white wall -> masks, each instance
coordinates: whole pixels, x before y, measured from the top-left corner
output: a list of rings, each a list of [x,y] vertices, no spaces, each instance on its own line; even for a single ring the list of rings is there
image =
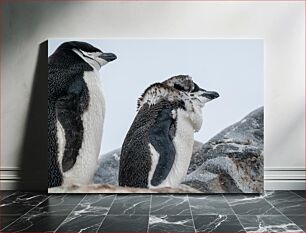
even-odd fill
[[[47,155],[41,142],[47,141],[45,132],[39,129],[47,129],[41,119],[42,113],[34,111],[28,112],[29,107],[44,106],[45,93],[37,83],[44,82],[44,72],[40,67],[47,65],[36,60],[38,55],[44,55],[44,49],[38,54],[39,44],[50,38],[76,37],[81,38],[111,38],[115,37],[170,38],[263,38],[265,42],[265,150],[266,188],[288,188],[295,189],[304,188],[305,159],[304,154],[304,121],[305,117],[304,100],[305,89],[304,72],[305,57],[304,8],[303,2],[189,2],[106,2],[94,2],[38,3],[5,3],[3,10],[3,40],[1,66],[1,163],[1,188],[12,188],[24,171],[17,171],[24,166],[30,171],[32,175],[27,172],[28,187],[42,189],[46,180],[46,166],[43,162]],[[41,144],[36,151],[35,143]]]

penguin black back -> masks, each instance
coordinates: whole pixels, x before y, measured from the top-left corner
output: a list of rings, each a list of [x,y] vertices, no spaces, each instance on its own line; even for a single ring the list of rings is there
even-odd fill
[[[82,145],[84,130],[82,118],[82,114],[88,109],[90,98],[87,84],[84,79],[85,72],[94,72],[99,69],[108,62],[116,59],[115,55],[111,53],[104,53],[99,49],[85,42],[73,41],[62,43],[48,59],[48,161],[49,165],[48,170],[48,187],[60,186],[63,182],[63,173],[71,169],[74,165],[80,149]],[[63,128],[64,144],[61,149],[64,150],[61,165],[58,157],[59,149],[57,131],[58,133],[58,123]],[[91,83],[90,78],[95,79],[98,77],[91,77],[87,80]]]
[[[80,57],[71,50],[64,48],[59,47],[48,59],[48,156],[48,168],[49,172],[48,179],[48,187],[53,187],[58,186],[62,184],[62,175],[59,166],[57,158],[55,155],[58,153],[57,143],[56,126],[56,101],[63,96],[67,95],[69,87],[74,83],[82,83],[82,85],[85,85],[82,79],[82,75],[84,71],[90,71],[94,69],[91,66],[83,61]]]

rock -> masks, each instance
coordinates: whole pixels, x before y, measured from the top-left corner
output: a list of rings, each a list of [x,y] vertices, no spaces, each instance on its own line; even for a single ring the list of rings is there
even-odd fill
[[[203,144],[203,143],[200,142],[195,140],[194,143],[193,148],[193,152],[191,153],[194,153],[198,151],[202,148]]]
[[[216,193],[236,192],[253,193],[263,192],[263,131],[264,127],[263,118],[263,107],[252,112],[240,121],[230,126],[222,131],[202,146],[198,151],[194,151],[188,171],[184,183],[203,192]]]
[[[93,182],[97,184],[105,184],[118,185],[118,181],[119,163],[121,151],[121,148],[120,148],[103,155],[99,161],[99,166],[94,176]]]
[[[204,144],[195,140],[192,157],[187,175],[183,184],[187,185],[202,192],[209,193],[237,193],[241,192],[248,193],[258,193],[263,192],[263,141],[264,139],[263,132],[264,127],[263,122],[263,107],[252,112],[240,121],[228,127]],[[120,153],[121,149],[119,148],[102,156],[99,167],[95,174],[94,179],[94,184],[103,184],[118,185],[118,177]]]

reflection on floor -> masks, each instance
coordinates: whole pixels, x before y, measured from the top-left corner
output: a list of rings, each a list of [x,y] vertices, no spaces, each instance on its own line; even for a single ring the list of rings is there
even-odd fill
[[[39,193],[1,191],[1,217],[0,228],[2,232],[41,232],[45,231],[52,232],[303,232],[305,216],[304,211],[304,191],[268,191],[263,195],[153,195],[100,195],[96,194],[80,195],[50,195]]]

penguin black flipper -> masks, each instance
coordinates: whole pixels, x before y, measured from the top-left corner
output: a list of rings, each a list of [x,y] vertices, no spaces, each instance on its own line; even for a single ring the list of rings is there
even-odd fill
[[[173,129],[175,129],[175,122],[172,116],[172,109],[169,105],[169,107],[162,109],[159,113],[154,125],[149,132],[149,140],[153,147],[159,154],[159,159],[151,181],[151,185],[156,186],[160,185],[167,177],[173,165],[175,158],[176,151],[172,139],[173,139],[172,134],[173,136]]]
[[[59,98],[56,102],[56,108],[57,118],[63,128],[65,132],[65,139],[66,143],[62,161],[61,160],[63,173],[71,169],[75,163],[80,149],[82,145],[82,140],[84,131],[82,119],[81,118],[82,114],[87,107],[88,99],[89,97],[84,93],[89,93],[83,90],[87,89],[86,83],[81,79],[77,79],[69,88],[66,95]]]

